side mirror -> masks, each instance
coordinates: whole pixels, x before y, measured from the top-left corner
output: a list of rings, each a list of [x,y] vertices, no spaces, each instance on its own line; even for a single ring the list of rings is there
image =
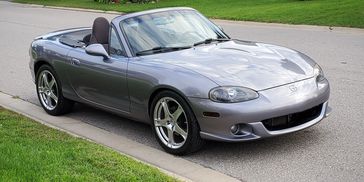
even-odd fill
[[[99,56],[103,56],[105,60],[110,58],[108,53],[106,51],[104,47],[100,44],[91,44],[87,46],[85,50],[86,52],[87,53],[91,55]]]

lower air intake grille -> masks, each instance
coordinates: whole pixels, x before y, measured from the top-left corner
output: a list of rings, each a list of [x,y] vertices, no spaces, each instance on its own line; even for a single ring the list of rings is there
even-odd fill
[[[271,131],[280,130],[300,125],[310,121],[316,118],[320,115],[322,109],[323,103],[319,105],[314,107],[310,109],[300,112],[282,116],[277,117],[268,119],[262,121],[263,125],[269,130]]]

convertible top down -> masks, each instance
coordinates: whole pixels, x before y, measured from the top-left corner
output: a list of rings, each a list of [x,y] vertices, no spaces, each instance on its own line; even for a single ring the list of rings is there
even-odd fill
[[[167,152],[180,155],[199,150],[206,139],[224,141],[245,141],[280,135],[304,129],[317,123],[329,114],[328,100],[330,93],[329,83],[319,65],[309,57],[302,53],[288,48],[269,44],[231,39],[225,32],[194,9],[188,8],[165,8],[134,13],[118,16],[109,23],[104,17],[96,18],[92,28],[76,28],[52,32],[38,37],[32,42],[30,50],[30,68],[36,87],[39,100],[45,111],[52,115],[60,115],[71,111],[74,102],[85,103],[120,115],[134,120],[151,124],[157,140]]]

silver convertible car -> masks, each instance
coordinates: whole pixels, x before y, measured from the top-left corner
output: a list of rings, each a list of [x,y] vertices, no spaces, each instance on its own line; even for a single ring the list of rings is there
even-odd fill
[[[110,23],[104,17],[96,18],[91,28],[75,28],[53,32],[38,37],[32,42],[30,50],[30,67],[40,102],[45,111],[53,116],[70,112],[74,102],[85,103],[120,115],[134,120],[151,124],[157,140],[166,151],[173,154],[181,155],[196,151],[201,147],[206,139],[233,142],[253,140],[285,134],[305,129],[317,123],[329,114],[328,100],[330,92],[329,83],[318,64],[309,57],[297,51],[283,47],[269,44],[231,39],[224,31],[195,10],[190,8],[165,8],[122,15],[115,18]]]

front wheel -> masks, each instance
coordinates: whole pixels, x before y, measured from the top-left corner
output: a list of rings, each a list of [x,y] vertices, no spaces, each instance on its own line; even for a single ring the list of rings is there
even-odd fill
[[[182,97],[175,93],[170,91],[163,91],[157,94],[152,103],[151,117],[154,131],[156,137],[160,145],[169,153],[178,155],[182,155],[194,152],[200,149],[204,142],[201,138],[199,133],[200,129],[192,111],[186,102]]]
[[[53,68],[48,65],[42,65],[39,69],[37,73],[36,80],[36,86],[38,98],[43,108],[48,114],[53,115],[59,115],[64,114],[70,112],[74,103],[74,102],[63,97],[63,95],[61,89],[61,84],[54,71]]]

